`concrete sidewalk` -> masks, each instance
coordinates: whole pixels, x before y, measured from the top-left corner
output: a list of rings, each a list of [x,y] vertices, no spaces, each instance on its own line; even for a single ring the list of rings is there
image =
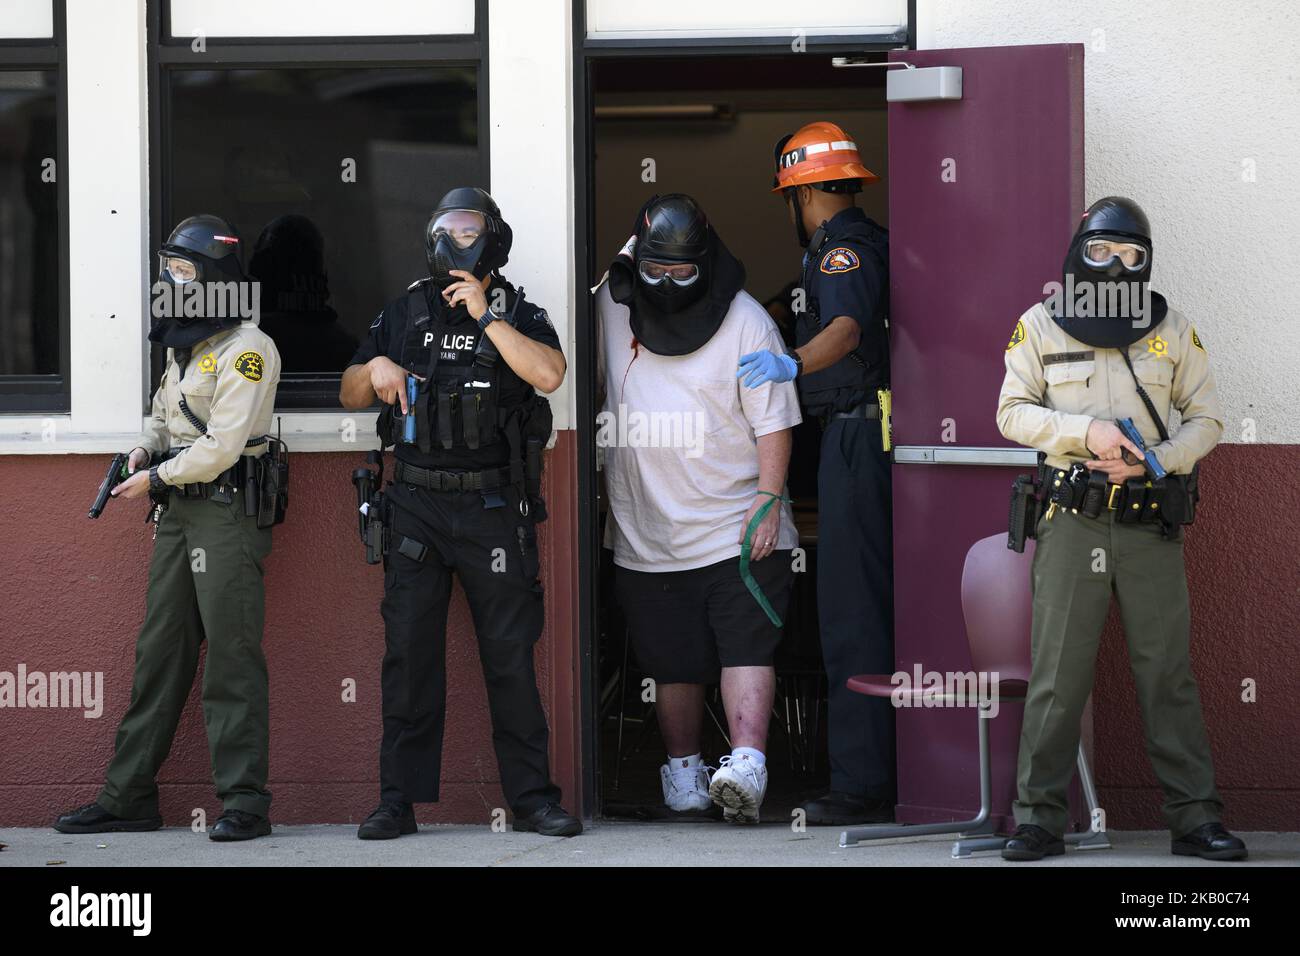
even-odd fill
[[[390,841],[359,841],[353,825],[275,826],[271,836],[240,844],[218,844],[186,828],[168,828],[150,833],[66,835],[47,829],[0,829],[0,867],[25,866],[417,866],[907,866],[1012,867],[993,852],[961,860],[951,859],[951,838],[921,837],[840,849],[838,829],[810,828],[801,834],[776,823],[746,829],[719,824],[647,823],[601,821],[591,824],[580,837],[564,839],[512,832],[493,832],[485,826],[421,826],[417,834]],[[1111,833],[1112,850],[1070,851],[1064,856],[1043,861],[1038,867],[1200,866],[1221,868],[1244,865],[1293,866],[1300,862],[1300,833],[1241,833],[1252,855],[1246,864],[1226,864],[1172,856],[1166,831],[1128,831]]]

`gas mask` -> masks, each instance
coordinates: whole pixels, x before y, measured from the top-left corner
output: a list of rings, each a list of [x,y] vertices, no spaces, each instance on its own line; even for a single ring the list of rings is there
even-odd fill
[[[471,273],[475,279],[482,279],[505,264],[512,244],[512,231],[501,217],[498,207],[486,192],[476,187],[462,187],[451,191],[440,201],[429,222],[425,236],[426,258],[430,274],[438,288],[444,289],[462,278],[451,274],[454,269]]]

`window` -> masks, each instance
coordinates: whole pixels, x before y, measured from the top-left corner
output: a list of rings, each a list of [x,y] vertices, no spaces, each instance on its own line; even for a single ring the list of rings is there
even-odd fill
[[[160,70],[157,99],[154,249],[183,217],[208,212],[229,220],[242,241],[245,269],[259,284],[260,327],[275,340],[283,361],[277,406],[283,409],[336,408],[340,374],[383,305],[427,273],[422,236],[430,210],[442,194],[457,185],[487,185],[487,157],[480,134],[486,100],[481,87],[477,38],[404,40],[349,38],[278,39],[208,38],[199,45],[164,23],[155,27],[166,38],[155,47]]]
[[[0,42],[0,411],[60,411],[68,409],[67,295],[64,274],[66,229],[64,171],[63,101],[61,71],[62,4],[58,4],[58,23],[51,3],[22,3]],[[13,32],[50,35],[15,36]]]

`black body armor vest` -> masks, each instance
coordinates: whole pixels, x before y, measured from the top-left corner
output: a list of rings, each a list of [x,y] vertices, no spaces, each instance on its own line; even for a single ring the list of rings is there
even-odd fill
[[[864,401],[875,401],[875,390],[889,386],[889,355],[887,334],[871,335],[864,329],[856,349],[830,367],[798,377],[801,403],[810,413],[819,414],[849,410]],[[854,250],[866,249],[875,262],[863,262],[862,268],[879,264],[883,273],[883,315],[888,316],[888,257],[887,232],[870,221],[862,220],[849,222],[846,228],[832,236],[820,228],[814,233],[803,267],[800,284],[805,293],[805,310],[797,315],[796,346],[803,346],[823,330],[824,324],[816,291],[816,282],[822,257],[828,249],[848,241]]]

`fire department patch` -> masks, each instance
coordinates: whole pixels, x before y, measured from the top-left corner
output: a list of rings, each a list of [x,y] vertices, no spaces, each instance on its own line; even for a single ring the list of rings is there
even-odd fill
[[[820,270],[827,274],[833,274],[851,271],[859,267],[860,261],[856,253],[845,247],[836,247],[826,254],[820,264]]]
[[[262,378],[264,367],[264,361],[261,355],[255,351],[245,351],[238,356],[234,363],[234,368],[246,379],[253,382],[259,382]]]
[[[1018,321],[1008,344],[1005,351],[1010,351],[1024,341],[1026,335],[1022,319]]]

